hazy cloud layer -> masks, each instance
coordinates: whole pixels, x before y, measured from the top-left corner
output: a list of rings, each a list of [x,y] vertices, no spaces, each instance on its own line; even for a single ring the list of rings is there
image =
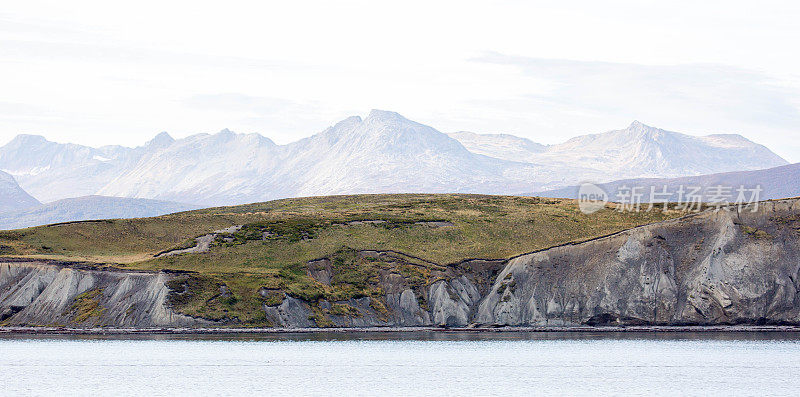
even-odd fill
[[[572,114],[575,118],[588,120],[612,117],[627,119],[637,118],[650,124],[689,132],[722,133],[742,133],[757,141],[767,144],[800,162],[799,146],[785,140],[787,136],[800,140],[800,88],[758,72],[744,69],[712,64],[694,64],[662,66],[546,59],[511,56],[488,52],[485,56],[474,58],[474,62],[505,66],[515,69],[528,76],[548,82],[548,87],[509,99],[497,101],[474,101],[478,104],[517,111],[531,109],[560,118]]]
[[[215,8],[192,2],[143,0],[132,5],[89,0],[66,2],[33,0],[7,3],[0,12],[0,142],[22,133],[44,134],[51,139],[95,145],[115,143],[137,146],[164,129],[177,137],[229,128],[241,132],[259,132],[282,144],[311,135],[348,116],[367,114],[371,108],[390,109],[446,132],[461,130],[517,134],[542,143],[562,142],[572,136],[623,128],[635,119],[657,127],[693,134],[738,133],[766,145],[791,161],[800,161],[800,55],[791,49],[800,46],[800,6],[795,2],[779,0],[758,8],[745,1],[672,2],[668,4],[622,0],[552,2],[408,1],[400,4],[356,0],[252,3],[233,0]]]

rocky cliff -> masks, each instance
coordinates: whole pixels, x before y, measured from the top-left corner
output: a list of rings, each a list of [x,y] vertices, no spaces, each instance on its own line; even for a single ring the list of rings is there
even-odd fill
[[[358,251],[358,258],[386,264],[377,274],[380,295],[353,297],[343,300],[306,300],[288,293],[263,287],[259,292],[264,299],[259,309],[267,326],[287,328],[310,327],[431,326],[516,326],[639,325],[800,324],[800,199],[761,202],[757,211],[733,208],[705,212],[629,230],[588,241],[560,246],[504,260],[470,260],[446,266],[434,265],[396,252]],[[136,327],[235,324],[237,319],[214,322],[177,313],[180,297],[190,292],[191,275],[105,270],[32,261],[16,262],[8,260],[0,265],[0,324],[17,325],[126,326]],[[337,279],[337,267],[327,258],[307,263],[306,272],[319,285],[329,285]],[[218,299],[230,293],[224,285],[219,286]],[[422,282],[415,266],[427,271]]]
[[[578,244],[557,247],[511,259],[498,277],[491,291],[481,302],[474,321],[482,324],[517,325],[632,324],[726,324],[800,323],[800,202],[793,199],[761,203],[756,212],[734,208],[711,211],[633,229],[610,236]]]
[[[0,325],[41,325],[91,327],[96,326],[139,327],[203,325],[207,322],[175,313],[164,305],[169,291],[164,282],[171,276],[166,273],[157,273],[122,271],[114,269],[94,269],[72,264],[60,264],[38,261],[6,261],[0,264]]]

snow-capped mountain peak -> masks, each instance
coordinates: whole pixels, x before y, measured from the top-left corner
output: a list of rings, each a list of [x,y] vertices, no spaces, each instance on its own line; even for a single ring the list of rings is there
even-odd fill
[[[172,144],[175,140],[170,134],[165,131],[163,131],[158,134],[152,139],[145,144],[146,147],[166,147]]]
[[[389,120],[406,121],[410,121],[398,113],[391,111],[376,109],[372,109],[369,113],[365,121],[372,121],[385,122]]]
[[[24,134],[19,134],[9,142],[6,146],[19,147],[28,147],[31,145],[40,145],[49,142],[45,137],[40,135]]]

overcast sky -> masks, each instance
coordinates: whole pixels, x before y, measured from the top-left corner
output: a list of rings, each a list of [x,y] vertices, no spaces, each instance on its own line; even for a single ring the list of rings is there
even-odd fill
[[[464,130],[485,133],[512,133],[544,143],[557,143],[576,135],[623,128],[635,119],[660,128],[693,134],[738,133],[767,146],[794,163],[800,159],[800,1],[484,1],[282,1],[278,2],[200,1],[25,1],[4,1],[0,17],[0,144],[20,133],[42,134],[52,140],[96,145],[109,144],[140,145],[163,129],[177,137],[229,128],[238,132],[258,132],[282,144],[316,133],[348,115],[365,115],[372,108],[392,110],[445,132]]]

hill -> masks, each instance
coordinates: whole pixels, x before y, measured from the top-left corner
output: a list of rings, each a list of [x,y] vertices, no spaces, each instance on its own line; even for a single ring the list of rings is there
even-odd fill
[[[142,219],[82,222],[0,232],[0,247],[8,257],[0,258],[0,326],[139,327],[261,327],[294,328],[322,327],[519,326],[556,327],[604,325],[654,325],[664,327],[694,325],[800,325],[797,258],[800,253],[800,199],[762,201],[757,208],[711,210],[685,215],[681,212],[621,213],[606,208],[588,216],[577,211],[575,201],[501,196],[451,195],[379,195],[320,197],[216,208]],[[190,235],[184,242],[156,251]]]
[[[132,270],[169,270],[173,272],[192,272],[170,286],[172,290],[186,293],[172,296],[172,307],[183,313],[217,321],[264,324],[262,305],[285,295],[308,302],[344,300],[385,296],[387,286],[376,281],[379,274],[394,274],[419,288],[456,274],[462,261],[472,258],[500,259],[489,263],[484,278],[488,280],[505,258],[540,249],[615,232],[635,226],[680,216],[682,212],[620,213],[608,208],[590,215],[581,214],[575,201],[504,196],[407,194],[315,197],[283,200],[239,206],[204,209],[150,218],[77,222],[0,232],[0,248],[2,254],[28,260],[88,261],[84,266],[104,268],[110,264],[118,268]]]

